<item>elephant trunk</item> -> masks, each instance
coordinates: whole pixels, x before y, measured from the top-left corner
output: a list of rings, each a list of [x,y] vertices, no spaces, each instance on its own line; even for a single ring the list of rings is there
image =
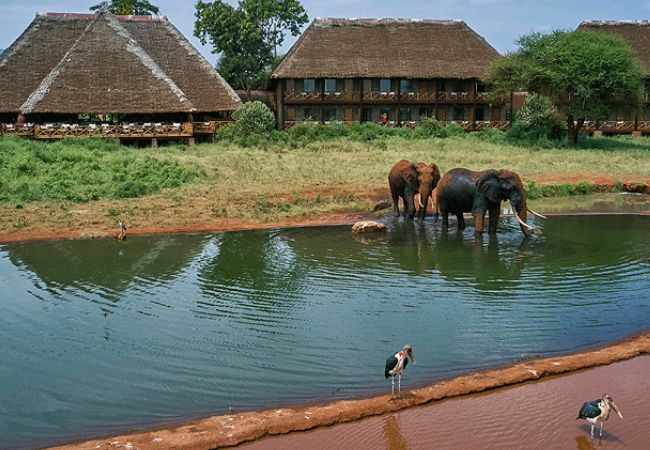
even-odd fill
[[[418,218],[424,220],[426,216],[427,208],[429,201],[429,197],[431,197],[427,194],[420,194],[419,197],[419,203]]]
[[[525,198],[515,200],[511,199],[510,201],[513,211],[515,217],[520,225],[521,230],[525,237],[529,237],[531,233],[531,230],[534,230],[534,227],[527,224],[527,210]]]

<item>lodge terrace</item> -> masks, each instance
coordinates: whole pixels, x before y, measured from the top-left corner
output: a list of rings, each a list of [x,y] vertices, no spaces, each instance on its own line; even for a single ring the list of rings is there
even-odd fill
[[[41,139],[96,135],[131,140],[148,140],[156,146],[158,139],[192,142],[196,137],[212,136],[222,120],[241,104],[239,97],[209,63],[164,16],[115,16],[104,10],[97,14],[39,13],[25,31],[0,57],[0,121],[4,135],[21,135]]]
[[[645,87],[643,108],[639,111],[631,110],[623,105],[611,105],[609,120],[601,121],[592,120],[585,122],[585,130],[591,133],[598,131],[608,134],[627,134],[631,133],[637,135],[650,134],[650,20],[588,20],[581,23],[578,29],[614,34],[623,38],[632,49],[645,76]]]
[[[276,93],[278,123],[286,128],[298,122],[312,120],[323,123],[381,122],[385,113],[388,125],[413,126],[420,117],[433,116],[442,122],[457,121],[468,131],[494,127],[505,129],[508,125],[506,118],[510,104],[490,104],[485,86],[480,80],[487,75],[489,64],[501,55],[480,36],[461,20],[357,19],[329,19],[314,20],[271,75],[271,81]]]

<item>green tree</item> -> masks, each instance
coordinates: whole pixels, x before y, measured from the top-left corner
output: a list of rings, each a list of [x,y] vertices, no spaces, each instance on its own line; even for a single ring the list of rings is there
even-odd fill
[[[521,37],[518,41],[519,49],[494,62],[490,69],[488,80],[492,87],[493,97],[501,99],[508,98],[513,91],[525,90],[548,97],[563,115],[566,120],[569,143],[576,145],[579,132],[587,119],[605,119],[610,109],[638,110],[641,100],[643,73],[628,44],[621,37],[591,31],[577,30],[573,31],[555,31],[548,34],[535,33]]]
[[[220,53],[218,69],[222,76],[236,89],[245,89],[250,100],[250,92],[253,87],[262,86],[266,83],[265,75],[277,62],[277,48],[282,45],[287,32],[294,36],[299,34],[301,26],[308,22],[308,16],[298,0],[240,0],[236,8],[223,1],[206,2],[199,0],[196,5],[194,34],[204,44],[210,42],[214,53]]]
[[[118,15],[155,15],[159,14],[159,8],[151,3],[147,0],[112,0],[108,1],[103,1],[95,5],[90,7],[90,10],[96,12],[106,8],[112,13]]]

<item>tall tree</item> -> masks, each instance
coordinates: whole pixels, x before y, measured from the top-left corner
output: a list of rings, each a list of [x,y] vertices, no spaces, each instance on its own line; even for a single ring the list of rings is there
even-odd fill
[[[106,7],[111,13],[118,15],[155,15],[159,14],[159,8],[151,3],[147,0],[111,0],[109,1],[103,1],[95,5],[90,7],[90,10],[96,12]]]
[[[265,83],[264,74],[277,62],[277,48],[282,45],[287,32],[294,36],[299,34],[301,26],[308,22],[308,17],[299,0],[240,0],[236,8],[223,1],[206,2],[199,0],[196,5],[195,36],[199,38],[202,44],[209,42],[213,48],[213,53],[221,54],[218,66],[220,72],[233,87],[246,90],[249,98],[251,89]]]
[[[521,37],[518,41],[519,49],[494,62],[490,69],[488,80],[492,87],[494,98],[508,98],[513,91],[524,90],[547,96],[565,117],[570,145],[576,145],[579,132],[587,119],[605,119],[611,109],[638,110],[641,101],[643,73],[630,47],[621,37],[591,31],[578,30],[574,31],[555,31],[548,34],[535,33]]]

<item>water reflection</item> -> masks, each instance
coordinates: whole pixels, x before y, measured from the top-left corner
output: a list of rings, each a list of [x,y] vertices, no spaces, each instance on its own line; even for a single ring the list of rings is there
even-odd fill
[[[389,353],[409,342],[418,354],[418,363],[408,374],[405,386],[517,359],[523,355],[565,352],[619,338],[650,324],[650,217],[615,217],[553,217],[544,223],[544,236],[524,241],[515,223],[503,222],[496,236],[475,236],[472,230],[442,232],[434,222],[390,222],[386,234],[366,238],[355,237],[348,227],[301,228],[193,236],[134,237],[123,243],[112,241],[77,241],[0,246],[1,319],[0,336],[0,448],[84,430],[154,422],[179,415],[246,409],[324,398],[340,398],[387,392],[380,366]],[[387,436],[397,442],[399,424],[386,423]]]

